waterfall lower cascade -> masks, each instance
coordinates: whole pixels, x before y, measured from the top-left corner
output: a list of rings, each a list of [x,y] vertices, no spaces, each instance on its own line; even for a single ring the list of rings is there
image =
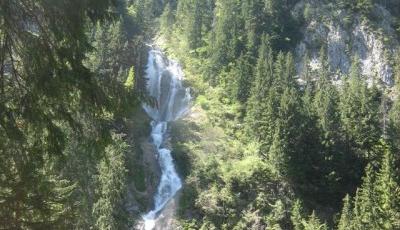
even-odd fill
[[[191,99],[189,89],[182,86],[183,74],[182,69],[178,62],[166,58],[162,52],[153,48],[149,53],[146,73],[148,79],[147,88],[149,95],[156,99],[158,106],[150,106],[146,104],[143,106],[148,115],[152,118],[151,127],[152,127],[151,136],[152,141],[157,151],[159,164],[161,169],[161,179],[154,197],[154,209],[143,216],[145,230],[150,230],[154,229],[158,215],[170,200],[174,197],[178,190],[182,187],[182,183],[176,171],[171,154],[171,150],[165,147],[165,139],[167,134],[168,122],[178,119],[184,115],[188,110]]]

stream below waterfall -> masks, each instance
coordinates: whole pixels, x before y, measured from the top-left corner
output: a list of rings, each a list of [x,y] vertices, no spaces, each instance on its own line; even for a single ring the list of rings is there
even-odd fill
[[[171,201],[182,186],[182,182],[176,171],[173,159],[171,155],[171,149],[167,148],[168,122],[181,118],[188,110],[191,99],[190,90],[182,86],[183,74],[182,69],[178,62],[169,59],[160,51],[152,48],[149,52],[146,74],[148,79],[147,88],[149,95],[157,101],[157,106],[143,105],[143,107],[147,113],[152,118],[151,127],[151,140],[155,147],[157,156],[161,171],[161,177],[154,199],[154,208],[143,216],[145,230],[151,230],[157,227],[157,220],[159,215],[170,200]]]

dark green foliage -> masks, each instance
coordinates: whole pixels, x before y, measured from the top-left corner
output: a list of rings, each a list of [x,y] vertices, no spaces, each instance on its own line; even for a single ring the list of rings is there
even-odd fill
[[[343,129],[346,134],[346,151],[348,152],[353,151],[360,156],[366,159],[372,160],[376,157],[373,152],[371,152],[372,147],[376,144],[380,137],[381,133],[379,125],[378,111],[379,105],[378,95],[375,95],[373,91],[367,87],[366,82],[361,79],[360,68],[358,60],[354,60],[350,73],[349,79],[346,81],[342,91],[339,108],[340,112],[340,117]]]
[[[232,1],[227,0],[218,1],[215,10],[217,18],[214,28],[211,33],[211,44],[209,48],[210,58],[212,65],[210,69],[210,74],[214,74],[214,72],[219,72],[221,67],[227,65],[240,55],[241,46],[240,39],[240,20],[239,16],[240,6],[240,2],[236,0]],[[211,79],[211,82],[215,84],[215,80]]]
[[[186,0],[182,1],[178,1],[177,16],[177,21],[178,33],[183,36],[190,51],[197,48],[205,46],[208,51],[208,56],[210,61],[207,66],[208,72],[208,77],[215,86],[218,82],[214,75],[221,72],[222,68],[232,64],[243,54],[247,54],[251,57],[255,57],[260,43],[260,37],[264,34],[268,34],[273,48],[287,50],[293,47],[297,38],[299,38],[299,33],[297,28],[299,25],[290,15],[286,14],[294,5],[297,1],[288,1],[284,4],[280,4],[276,1],[246,0],[247,1],[229,1],[225,0],[211,1]],[[254,63],[254,58],[250,63]]]
[[[302,210],[302,206],[300,202],[296,201],[293,206],[291,215],[291,219],[293,227],[294,230],[327,230],[328,228],[326,224],[321,223],[321,222],[314,212],[307,218],[304,218],[303,215],[304,211]]]
[[[121,202],[125,193],[124,167],[118,167],[126,162],[124,158],[126,144],[125,139],[113,137],[112,133],[119,133],[123,131],[119,127],[131,110],[138,106],[139,90],[132,73],[128,75],[128,70],[138,63],[128,51],[133,45],[133,32],[124,30],[124,26],[132,22],[132,18],[119,8],[125,3],[106,0],[102,1],[26,1],[4,1],[0,3],[0,175],[0,228],[23,229],[90,229],[97,222],[99,226],[127,226],[130,222],[124,219]],[[105,175],[118,177],[113,185],[106,184],[104,180],[93,180],[97,176],[101,177]],[[118,166],[110,170],[104,162],[114,157],[109,154],[115,155]],[[105,215],[110,209],[119,215]],[[113,192],[107,192],[107,186],[113,187]],[[128,76],[129,87],[123,86]],[[94,215],[94,206],[101,211]],[[96,167],[100,161],[102,166]],[[95,195],[97,189],[100,195]],[[110,194],[114,197],[108,200]],[[88,32],[89,27],[94,29]]]
[[[123,199],[126,187],[126,173],[127,171],[125,167],[125,155],[128,149],[127,144],[123,141],[122,136],[114,135],[112,145],[107,146],[105,150],[105,156],[99,164],[98,167],[99,174],[96,179],[96,183],[98,183],[98,191],[96,191],[99,198],[93,207],[93,211],[96,217],[96,226],[100,229],[127,229],[127,214],[123,207]]]
[[[337,4],[341,7],[350,9],[351,10],[368,16],[373,8],[374,6],[374,0],[337,0]]]
[[[273,91],[269,92],[273,79],[273,54],[266,37],[264,37],[261,46],[259,50],[259,57],[254,72],[255,78],[252,84],[253,85],[250,92],[250,96],[247,107],[247,112],[246,123],[249,127],[248,129],[251,135],[255,137],[259,140],[271,140],[272,136],[270,131],[267,131],[272,123],[272,118],[274,114],[270,114],[267,116],[267,112],[273,113],[274,106],[271,101],[267,101],[267,103],[263,101],[273,97]],[[268,139],[264,136],[257,136],[257,135],[269,135]],[[264,113],[261,111],[266,110]]]
[[[234,82],[233,94],[234,98],[243,104],[247,102],[247,101],[250,96],[251,87],[252,83],[254,80],[253,78],[252,67],[249,61],[250,57],[246,56],[241,56],[237,61],[237,62],[233,70],[232,77],[233,77],[232,81]]]
[[[400,149],[400,95],[399,97],[400,89],[400,56],[398,53],[395,59],[395,62],[394,75],[395,85],[395,91],[397,95],[394,102],[393,103],[389,113],[389,131],[390,135],[389,135],[391,140],[395,145],[397,149]]]
[[[170,39],[170,36],[173,30],[172,29],[174,25],[175,19],[174,9],[173,9],[171,4],[169,2],[165,7],[165,8],[161,16],[160,17],[160,26],[163,31],[163,34],[167,37],[165,38]]]
[[[400,212],[400,201],[398,197],[398,179],[396,175],[396,170],[394,166],[394,158],[393,154],[387,145],[382,141],[375,147],[380,154],[379,169],[375,171],[372,166],[368,165],[366,169],[366,173],[361,187],[357,192],[353,202],[352,203],[347,195],[346,197],[338,228],[339,230],[346,229],[398,229],[400,226],[399,218]]]
[[[201,47],[203,44],[204,26],[209,26],[206,24],[210,23],[211,11],[212,5],[212,1],[208,0],[184,0],[178,1],[177,12],[177,21],[178,25],[184,32],[186,36],[189,49],[195,49]]]

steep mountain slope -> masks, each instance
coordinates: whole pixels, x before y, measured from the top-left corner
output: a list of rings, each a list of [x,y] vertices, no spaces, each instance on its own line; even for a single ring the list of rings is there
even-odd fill
[[[297,4],[292,12],[297,17],[305,16],[305,24],[302,29],[304,38],[298,44],[296,48],[297,65],[300,72],[304,69],[304,63],[309,62],[307,63],[312,69],[316,69],[322,64],[318,62],[318,57],[321,47],[326,47],[330,71],[338,75],[343,74],[348,74],[353,58],[356,56],[361,59],[363,74],[370,82],[374,81],[387,86],[393,86],[394,81],[392,63],[394,52],[400,47],[397,38],[397,34],[394,27],[395,19],[387,9],[380,5],[375,5],[368,17],[351,11],[347,9],[339,9],[333,4],[327,4],[320,1],[302,1]],[[305,58],[310,58],[306,62]]]

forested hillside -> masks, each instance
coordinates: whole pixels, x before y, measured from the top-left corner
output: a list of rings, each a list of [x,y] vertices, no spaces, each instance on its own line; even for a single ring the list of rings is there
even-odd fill
[[[169,205],[161,216],[174,219],[174,225],[160,224],[155,229],[281,229],[285,230],[348,229],[400,229],[400,180],[399,176],[400,126],[400,1],[396,0],[53,0],[1,0],[0,5],[0,229],[142,229],[144,214],[156,208],[157,186],[164,177],[160,151],[170,146],[174,164],[182,181],[182,188],[175,198],[177,207]],[[160,113],[164,100],[149,96],[149,80],[164,64],[166,69],[175,63],[162,56],[161,51],[179,61],[185,74],[184,86],[189,88],[184,99],[193,98],[191,109],[184,118],[177,121],[166,118],[159,132],[156,125],[164,120],[146,115],[150,107]],[[160,85],[168,83],[178,73],[170,70],[159,73]],[[149,58],[149,50],[160,53],[153,59]],[[170,92],[159,91],[161,96],[170,97]]]
[[[192,117],[176,125],[176,158],[186,177],[179,217],[187,229],[400,229],[398,172],[399,134],[398,80],[400,75],[398,46],[399,22],[397,1],[299,1],[251,0],[239,1],[225,0],[209,1],[181,0],[169,2],[160,18],[161,32],[158,42],[182,62],[187,73],[188,84],[192,85],[197,97],[194,113],[205,113],[209,120],[198,122]],[[181,133],[196,128],[195,132]]]

